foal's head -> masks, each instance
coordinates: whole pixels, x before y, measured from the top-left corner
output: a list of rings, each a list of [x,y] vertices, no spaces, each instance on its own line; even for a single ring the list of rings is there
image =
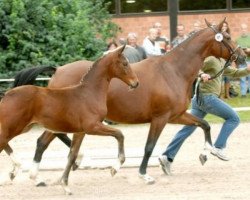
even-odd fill
[[[226,21],[226,17],[225,19],[218,24],[219,25],[214,26],[205,19],[205,21],[207,25],[211,30],[213,33],[212,37],[214,38],[211,40],[213,43],[211,51],[216,57],[220,57],[226,59],[230,59],[231,61],[235,61],[237,65],[245,63],[246,55],[242,49],[233,41],[232,41],[229,33],[225,32],[223,32],[223,25]]]
[[[122,53],[126,45],[119,47],[112,51],[111,51],[105,56],[109,63],[109,74],[111,78],[115,77],[120,79],[130,86],[132,88],[136,88],[139,84],[139,82],[137,76],[133,71],[128,61],[128,59],[126,59]]]

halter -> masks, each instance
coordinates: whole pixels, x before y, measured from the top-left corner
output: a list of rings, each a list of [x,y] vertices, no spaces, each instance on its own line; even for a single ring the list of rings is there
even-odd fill
[[[224,45],[228,50],[230,54],[230,56],[225,63],[223,68],[214,76],[209,79],[210,80],[214,79],[221,75],[226,68],[230,65],[230,61],[236,61],[238,59],[239,55],[236,54],[236,50],[241,46],[237,45],[238,46],[234,49],[232,49],[232,48],[224,39],[224,37],[222,33],[217,30],[216,30],[214,26],[210,26],[210,27],[215,33],[215,40],[219,42],[222,42]],[[221,49],[221,53],[222,55],[222,51]]]
[[[236,50],[241,46],[237,45],[238,46],[234,49],[232,49],[232,48],[224,39],[224,37],[222,33],[217,30],[216,30],[214,26],[210,26],[210,28],[214,31],[216,35],[215,36],[216,41],[221,42],[223,43],[225,47],[229,50],[230,56],[228,60],[235,61],[238,59],[238,55],[236,54]],[[232,58],[233,56],[233,60]]]

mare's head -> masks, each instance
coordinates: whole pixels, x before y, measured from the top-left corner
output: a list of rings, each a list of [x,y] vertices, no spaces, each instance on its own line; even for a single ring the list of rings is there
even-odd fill
[[[109,64],[109,77],[111,78],[115,77],[120,79],[124,82],[130,86],[130,88],[136,88],[139,84],[139,82],[137,76],[131,68],[130,63],[129,65],[128,59],[124,57],[123,53],[122,53],[125,48],[126,45],[122,45],[124,46],[119,47],[112,51],[108,51],[110,52],[105,55],[106,58],[105,58]]]
[[[225,32],[223,32],[223,25],[226,21],[226,17],[225,19],[221,21],[218,25],[214,26],[205,19],[205,21],[212,33],[210,37],[212,37],[211,41],[213,42],[211,50],[212,55],[223,58],[227,60],[235,61],[237,65],[246,63],[246,55],[242,49],[233,41],[232,41],[229,33]]]

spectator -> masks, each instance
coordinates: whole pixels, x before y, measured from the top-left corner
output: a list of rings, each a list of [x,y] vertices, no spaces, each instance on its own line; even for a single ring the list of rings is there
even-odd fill
[[[156,22],[153,27],[153,28],[157,29],[158,33],[157,31],[157,36],[155,42],[157,42],[159,44],[161,51],[162,54],[165,54],[168,50],[169,52],[169,39],[165,36],[163,36],[161,35],[162,27],[161,23],[157,22]]]
[[[155,41],[157,37],[158,32],[157,29],[153,28],[150,28],[149,31],[149,36],[146,37],[143,42],[143,48],[145,49],[147,57],[159,55],[162,55],[161,50],[159,44],[155,42]]]
[[[129,63],[133,63],[138,62],[142,60],[140,55],[138,51],[136,49],[129,45],[126,45],[125,49],[123,51],[124,56],[128,59]],[[117,43],[113,41],[111,42],[107,45],[107,50],[104,54],[109,52],[110,51],[111,51],[118,47]],[[126,44],[126,40],[124,39],[120,39],[119,41],[121,45],[122,45]]]
[[[247,64],[249,64],[250,62],[250,35],[248,31],[248,27],[247,24],[243,23],[242,25],[241,23],[241,36],[236,39],[237,44],[241,46],[247,55]],[[248,92],[249,94],[250,90],[250,76],[246,76],[248,77],[240,78],[240,87],[241,97],[246,97],[246,93]],[[246,67],[245,65],[241,65],[238,67],[242,68]]]
[[[201,30],[201,26],[200,21],[198,21],[198,20],[194,22],[193,27],[193,31],[191,31],[188,35],[188,37],[192,36],[193,34]]]
[[[182,24],[178,24],[177,27],[177,36],[173,39],[172,43],[172,47],[175,48],[177,46],[186,39],[189,37],[185,34],[185,26]]]
[[[123,51],[124,56],[128,59],[129,63],[134,63],[138,62],[142,60],[141,56],[138,50],[133,47],[129,45],[126,45],[125,49]]]
[[[135,33],[131,32],[130,32],[127,37],[127,44],[133,47],[138,51],[140,55],[140,59],[142,60],[147,58],[146,52],[145,52],[144,48],[138,45],[137,42],[137,35]]]
[[[115,41],[111,41],[113,42],[108,43],[107,47],[107,51],[116,49],[118,46],[118,45]]]

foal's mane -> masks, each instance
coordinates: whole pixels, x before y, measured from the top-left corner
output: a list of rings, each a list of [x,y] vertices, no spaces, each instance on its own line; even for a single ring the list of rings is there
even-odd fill
[[[103,56],[98,59],[90,66],[85,74],[83,74],[82,79],[80,81],[81,84],[85,82],[83,81],[88,77],[92,70],[93,72],[95,69],[95,67],[96,69],[101,59],[105,57],[105,55]]]

